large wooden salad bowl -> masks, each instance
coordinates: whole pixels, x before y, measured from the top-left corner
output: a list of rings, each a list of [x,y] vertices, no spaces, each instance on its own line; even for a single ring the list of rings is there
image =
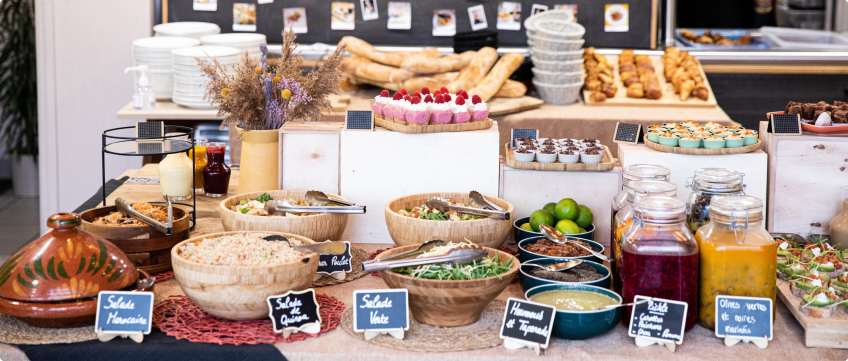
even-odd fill
[[[283,294],[291,290],[298,291],[309,288],[316,274],[319,258],[318,254],[305,254],[303,258],[287,263],[268,266],[226,266],[201,264],[187,260],[178,253],[183,244],[221,236],[257,233],[252,231],[239,231],[209,234],[185,240],[172,248],[171,258],[175,277],[181,288],[191,301],[207,313],[220,317],[233,320],[248,320],[268,317],[267,296]],[[281,234],[291,240],[298,240],[305,244],[315,243],[310,239],[289,233],[271,232],[260,232],[265,233]]]
[[[495,248],[501,247],[512,229],[512,220],[481,219],[464,221],[439,221],[418,219],[404,216],[397,213],[400,209],[419,207],[424,204],[432,197],[448,198],[464,204],[469,205],[470,201],[467,193],[451,192],[437,192],[411,195],[394,199],[386,204],[385,209],[386,224],[393,241],[397,246],[418,245],[431,240],[441,239],[445,241],[460,242],[470,240],[481,246]],[[514,209],[511,203],[499,198],[488,196],[483,197],[513,214]]]
[[[486,247],[490,257],[497,255],[500,262],[506,262],[512,258],[511,268],[499,277],[494,276],[475,280],[445,280],[417,279],[388,270],[380,271],[380,276],[390,288],[407,288],[409,293],[409,304],[413,317],[420,322],[436,326],[461,326],[471,324],[477,321],[485,307],[499,295],[512,281],[520,266],[518,259],[506,253]],[[377,259],[399,253],[416,249],[417,245],[393,248],[378,255]]]
[[[248,215],[233,211],[232,207],[238,204],[243,199],[254,199],[267,192],[274,200],[281,200],[291,198],[299,200],[305,199],[306,190],[273,190],[242,194],[227,198],[220,203],[220,216],[223,227],[226,231],[259,231],[282,232],[295,234],[321,242],[328,240],[340,241],[348,220],[348,214],[322,214],[298,217],[277,217]],[[328,194],[328,196],[346,199],[336,195]]]

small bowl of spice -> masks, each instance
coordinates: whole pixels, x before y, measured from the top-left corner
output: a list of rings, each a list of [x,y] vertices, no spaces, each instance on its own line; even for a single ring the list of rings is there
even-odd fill
[[[580,264],[572,268],[562,271],[551,271],[533,265],[539,265],[544,266],[556,263],[571,261],[575,259],[569,258],[543,258],[528,261],[522,264],[520,268],[519,280],[522,288],[525,292],[531,288],[542,285],[551,284],[584,284],[606,288],[609,288],[610,282],[610,272],[608,268],[599,263],[585,260]]]
[[[603,262],[588,251],[570,242],[566,244],[555,243],[543,236],[539,237],[531,237],[518,242],[518,258],[523,263],[534,259],[545,258],[564,258],[588,260],[599,263]],[[596,242],[584,239],[577,238],[573,236],[569,236],[569,241],[578,242],[582,245],[597,252],[604,253],[604,247],[600,244]]]

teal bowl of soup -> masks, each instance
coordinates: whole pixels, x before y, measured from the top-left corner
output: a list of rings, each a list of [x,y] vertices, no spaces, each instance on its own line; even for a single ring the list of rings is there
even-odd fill
[[[539,268],[533,265],[539,265],[543,266],[561,262],[565,262],[573,260],[575,258],[539,258],[522,263],[519,269],[519,282],[524,292],[537,286],[552,284],[582,284],[596,286],[604,288],[609,288],[611,282],[610,271],[607,267],[600,263],[587,260],[583,260],[583,264],[593,267],[601,276],[601,278],[594,280],[571,282],[547,279],[530,274],[535,269]]]
[[[574,340],[583,340],[602,335],[616,327],[622,317],[623,307],[618,307],[610,309],[603,309],[602,305],[622,304],[622,297],[610,290],[595,286],[580,284],[553,284],[534,287],[525,292],[525,298],[531,301],[558,307],[552,329],[552,335],[559,338]],[[582,310],[563,310],[564,306],[573,306],[575,305],[595,307],[600,309]]]
[[[549,259],[554,258],[563,258],[560,256],[552,256],[533,252],[527,249],[528,246],[546,238],[543,235],[538,237],[533,237],[527,238],[518,242],[518,258],[521,263],[536,259],[545,258]],[[579,240],[589,244],[593,250],[602,254],[604,253],[604,246],[589,239],[581,238]],[[581,259],[601,263],[602,261],[593,255],[590,254],[586,256],[574,257],[566,257],[572,259]],[[579,237],[579,235],[568,235],[572,238]]]

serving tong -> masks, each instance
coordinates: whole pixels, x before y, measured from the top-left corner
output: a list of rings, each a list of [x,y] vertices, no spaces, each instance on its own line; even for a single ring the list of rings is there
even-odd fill
[[[138,220],[156,230],[167,235],[171,235],[173,232],[173,208],[171,200],[169,196],[165,195],[165,197],[167,204],[167,223],[162,223],[136,210],[125,200],[121,197],[119,197],[115,200],[115,204],[118,211],[133,218]]]
[[[427,251],[421,251],[427,243],[418,249],[389,257],[385,259],[379,259],[362,263],[362,271],[367,272],[377,271],[396,268],[434,264],[448,263],[461,264],[481,259],[488,255],[488,251],[477,245],[463,245],[449,250],[446,254],[439,256],[417,258],[417,256]],[[430,250],[437,245],[428,246]],[[398,260],[398,256],[404,257]]]
[[[439,197],[431,197],[426,203],[427,207],[443,213],[450,211],[454,211],[458,213],[467,214],[480,217],[501,220],[510,220],[510,213],[492,204],[487,203],[479,203],[484,205],[484,208],[472,202],[475,206],[482,208],[476,208],[454,205]]]
[[[551,226],[546,224],[540,224],[539,227],[542,234],[548,239],[556,243],[563,244],[572,244],[581,248],[589,252],[596,257],[606,262],[612,263],[614,261],[603,254],[583,245],[576,241],[571,239]]]
[[[362,214],[366,213],[366,206],[357,205],[349,201],[329,196],[322,192],[318,191],[307,191],[305,199],[311,206],[300,206],[291,204],[288,200],[270,200],[265,202],[265,210],[269,215],[276,216],[285,216],[286,213],[324,213],[347,214]],[[328,206],[331,204],[341,204],[341,206]]]
[[[262,240],[283,242],[290,246],[293,249],[302,252],[309,252],[321,254],[341,255],[345,253],[346,247],[345,242],[331,241],[301,245],[294,245],[285,237],[281,235],[269,235],[262,237]]]

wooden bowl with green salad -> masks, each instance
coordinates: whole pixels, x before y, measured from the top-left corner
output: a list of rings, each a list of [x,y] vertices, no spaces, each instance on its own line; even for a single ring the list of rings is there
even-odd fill
[[[429,270],[413,267],[399,268],[380,271],[381,277],[390,288],[407,288],[409,293],[409,304],[413,317],[420,322],[436,326],[463,326],[476,322],[487,305],[499,295],[511,282],[519,269],[520,263],[516,257],[492,248],[484,247],[489,255],[482,260],[464,267],[466,272],[450,271],[438,265],[429,265]],[[391,249],[378,255],[377,259],[416,249],[418,244]]]

